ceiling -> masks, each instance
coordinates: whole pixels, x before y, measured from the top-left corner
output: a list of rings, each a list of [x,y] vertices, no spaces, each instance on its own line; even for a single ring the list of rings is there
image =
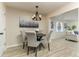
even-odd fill
[[[49,13],[53,12],[58,9],[64,6],[65,5],[69,4],[69,2],[6,2],[5,4],[6,6],[15,8],[25,10],[29,12],[35,13],[36,10],[35,7],[37,4],[39,7],[39,13],[45,15],[49,14]]]

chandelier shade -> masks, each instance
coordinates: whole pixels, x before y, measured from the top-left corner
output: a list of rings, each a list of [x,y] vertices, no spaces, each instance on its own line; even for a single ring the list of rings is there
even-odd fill
[[[42,16],[39,14],[38,10],[38,6],[34,6],[36,7],[36,12],[32,17],[32,19],[36,21],[40,21]]]

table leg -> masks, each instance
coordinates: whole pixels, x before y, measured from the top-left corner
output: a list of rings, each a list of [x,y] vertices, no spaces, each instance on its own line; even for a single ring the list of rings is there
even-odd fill
[[[37,57],[37,46],[35,49],[35,57]]]
[[[29,55],[29,46],[27,49],[27,55]]]

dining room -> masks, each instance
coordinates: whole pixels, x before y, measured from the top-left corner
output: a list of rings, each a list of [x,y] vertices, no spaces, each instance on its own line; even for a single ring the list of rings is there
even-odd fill
[[[6,49],[3,54],[2,56],[7,57],[59,57],[63,56],[67,57],[72,56],[79,56],[76,52],[77,52],[77,48],[78,44],[77,42],[74,42],[66,40],[65,41],[66,37],[66,33],[64,28],[64,24],[69,25],[75,25],[76,31],[77,31],[79,27],[77,26],[78,24],[78,14],[79,10],[77,4],[78,3],[66,2],[36,2],[38,3],[32,2],[6,2],[5,4],[4,2],[6,13],[5,12],[6,18],[6,38],[5,45]],[[70,38],[70,39],[72,38],[68,35]],[[75,37],[78,35],[74,35]],[[73,7],[70,6],[74,5],[73,6]],[[51,5],[52,7],[52,8],[50,7]]]
[[[48,24],[46,24],[48,20],[46,18],[43,14],[42,19],[41,21],[36,21],[32,20],[32,15],[33,17],[34,13],[28,12],[24,10],[18,10],[17,8],[9,7],[11,6],[6,6],[6,12],[7,10],[6,15],[6,20],[7,18],[6,24],[7,28],[5,29],[7,29],[7,33],[5,34],[7,34],[6,39],[7,37],[6,43],[6,47],[9,48],[20,46],[21,46],[21,48],[25,49],[26,48],[25,45],[26,45],[25,42],[26,42],[24,38],[25,34],[24,33],[30,32],[28,33],[32,32],[36,33],[36,36],[41,38],[39,39],[34,39],[38,41],[37,42],[41,41],[42,38],[46,37],[46,33],[48,32]],[[28,2],[28,5],[32,4],[34,3],[30,3],[30,4]],[[35,10],[35,6],[33,6],[34,8]],[[44,44],[39,44],[42,45]]]

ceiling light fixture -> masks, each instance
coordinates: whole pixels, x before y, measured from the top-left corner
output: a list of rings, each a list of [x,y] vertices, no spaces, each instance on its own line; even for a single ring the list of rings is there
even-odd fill
[[[41,20],[41,16],[38,12],[38,6],[34,6],[36,7],[36,12],[32,17],[32,19],[36,21],[40,21]]]

